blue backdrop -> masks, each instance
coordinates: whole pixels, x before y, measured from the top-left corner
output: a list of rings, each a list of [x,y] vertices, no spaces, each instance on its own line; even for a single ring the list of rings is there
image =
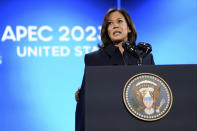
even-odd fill
[[[76,104],[74,96],[76,90],[80,87],[84,70],[84,54],[98,49],[96,44],[101,43],[99,34],[103,18],[108,9],[114,7],[121,7],[127,10],[130,14],[136,26],[138,34],[138,42],[143,41],[151,43],[153,50],[154,59],[156,64],[197,64],[197,55],[195,39],[197,26],[197,0],[162,0],[158,1],[150,0],[98,0],[94,1],[90,0],[77,0],[73,1],[61,0],[55,0],[51,1],[47,0],[38,1],[34,0],[4,0],[0,2],[0,88],[0,130],[5,131],[74,131],[75,108]]]

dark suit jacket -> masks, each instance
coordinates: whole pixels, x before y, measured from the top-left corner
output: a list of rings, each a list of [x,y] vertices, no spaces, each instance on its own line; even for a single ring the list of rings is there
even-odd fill
[[[85,65],[88,66],[99,66],[116,65],[137,65],[137,58],[126,52],[122,55],[117,47],[113,45],[110,45],[106,47],[97,51],[90,53],[85,55]],[[75,119],[75,131],[84,131],[84,111],[85,113],[84,106],[84,90],[85,80],[84,82],[85,75],[84,75],[80,93],[80,101],[77,105]],[[152,54],[148,54],[143,60],[143,65],[154,65],[154,62]]]
[[[101,49],[95,52],[90,53],[85,56],[85,65],[88,66],[95,66],[118,65],[137,65],[137,58],[133,56],[129,53],[125,51],[123,55],[120,52],[117,46],[110,45],[102,49]],[[144,58],[142,64],[145,65],[153,65],[154,63],[153,57],[152,54],[150,54]]]

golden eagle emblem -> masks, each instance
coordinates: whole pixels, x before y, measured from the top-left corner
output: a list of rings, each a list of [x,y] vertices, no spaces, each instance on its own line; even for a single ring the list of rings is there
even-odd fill
[[[127,108],[133,115],[143,120],[149,120],[147,121],[155,120],[159,119],[166,115],[169,111],[171,107],[172,103],[172,94],[170,89],[166,82],[161,78],[153,74],[147,73],[143,73],[135,76],[130,79],[129,80],[125,86],[124,90],[123,95],[124,102]]]

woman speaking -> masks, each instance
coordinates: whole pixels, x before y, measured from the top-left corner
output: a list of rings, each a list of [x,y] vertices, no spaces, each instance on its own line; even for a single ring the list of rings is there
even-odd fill
[[[102,45],[98,46],[101,48],[99,50],[85,55],[85,65],[88,66],[92,66],[123,65],[139,65],[139,58],[139,53],[135,52],[136,44],[137,33],[133,22],[129,15],[125,10],[121,9],[109,9],[104,18],[101,30],[101,35]],[[84,95],[84,80],[83,80],[81,88],[75,93],[75,97],[77,102],[76,115],[75,130],[78,131],[84,131]],[[145,56],[143,56],[143,60],[140,64],[147,65],[154,65],[154,62],[152,54],[148,54]],[[126,46],[130,46],[129,47],[133,50],[131,52],[127,51],[127,47]],[[124,44],[126,41],[127,43],[125,47]]]

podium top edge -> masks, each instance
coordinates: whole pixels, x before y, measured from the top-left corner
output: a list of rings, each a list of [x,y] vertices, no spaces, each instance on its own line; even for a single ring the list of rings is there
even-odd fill
[[[170,65],[171,64],[167,65],[140,65],[142,66],[134,65],[111,65],[97,66],[84,66],[87,68],[93,68],[98,67],[96,68],[100,67],[102,68],[105,67],[107,68],[112,67],[197,67],[197,64],[174,64]]]

